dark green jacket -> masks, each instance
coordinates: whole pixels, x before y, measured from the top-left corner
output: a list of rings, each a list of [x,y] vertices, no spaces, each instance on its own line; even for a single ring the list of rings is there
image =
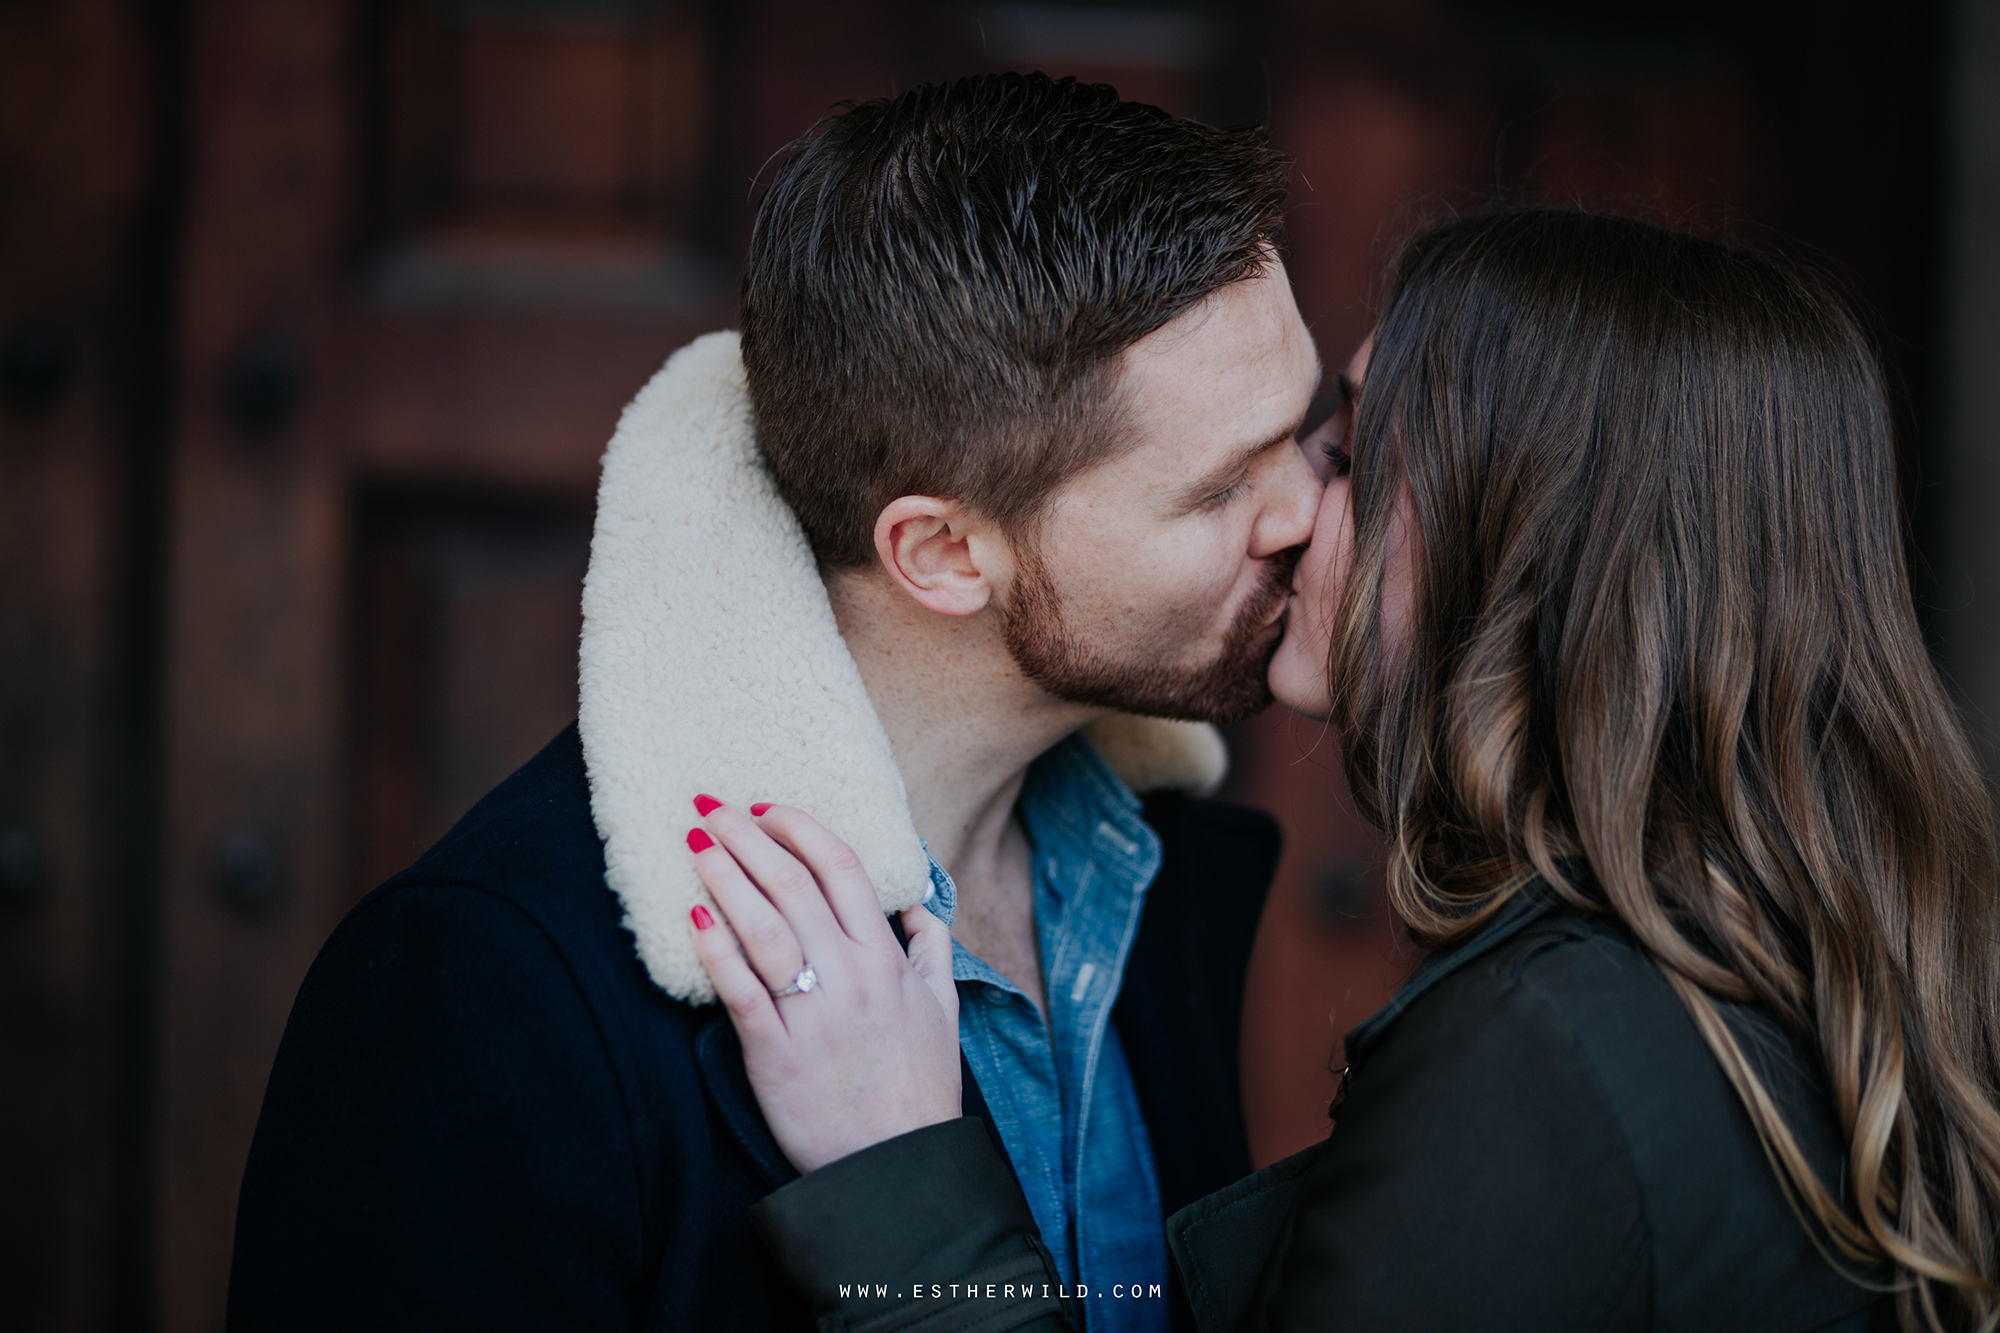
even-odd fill
[[[1431,958],[1381,1013],[1348,1037],[1352,1080],[1328,1141],[1185,1209],[1168,1224],[1176,1259],[1204,1333],[1232,1330],[1465,1330],[1648,1329],[1666,1333],[1891,1329],[1895,1321],[1880,1273],[1844,1274],[1791,1207],[1750,1121],[1685,1009],[1657,969],[1614,922],[1538,899],[1526,900],[1467,943]],[[759,1227],[829,1330],[1064,1329],[1071,1319],[1024,1204],[978,1121],[962,1120],[889,1141],[793,1183],[758,1205]],[[1845,1156],[1816,1055],[1757,1009],[1724,1008],[1823,1181],[1839,1193]]]

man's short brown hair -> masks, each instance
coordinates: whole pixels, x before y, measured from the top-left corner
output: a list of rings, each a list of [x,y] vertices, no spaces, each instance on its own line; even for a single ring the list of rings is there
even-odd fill
[[[791,148],[760,207],[742,283],[742,351],[762,445],[774,476],[825,566],[855,568],[874,561],[873,526],[883,506],[902,494],[953,497],[1016,533],[1032,522],[1051,491],[1116,448],[1111,370],[1118,354],[1215,291],[1260,272],[1273,255],[1291,166],[1258,129],[1216,130],[1119,97],[1113,88],[1038,75],[994,74],[917,87],[831,115]]]

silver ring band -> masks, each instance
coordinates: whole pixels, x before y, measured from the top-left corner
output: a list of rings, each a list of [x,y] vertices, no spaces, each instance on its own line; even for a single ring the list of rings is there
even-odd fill
[[[773,998],[783,998],[787,996],[811,992],[818,984],[818,979],[812,967],[808,962],[795,976],[790,986],[785,989],[772,992]]]

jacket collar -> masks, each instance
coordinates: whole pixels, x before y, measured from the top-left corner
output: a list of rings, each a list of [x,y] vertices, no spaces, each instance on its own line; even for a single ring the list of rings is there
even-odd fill
[[[855,849],[891,913],[922,899],[930,865],[912,823],[902,776],[836,624],[807,539],[766,472],[756,438],[735,333],[716,333],[680,349],[626,409],[604,456],[590,563],[583,590],[579,721],[594,823],[604,846],[606,873],[651,979],[678,1000],[709,1003],[715,995],[694,951],[688,910],[706,898],[682,841],[699,791],[736,804],[765,800],[806,807]],[[1226,763],[1220,736],[1207,726],[1114,716],[1085,729],[1105,758],[1133,790],[1213,789]]]
[[[1430,989],[1519,933],[1559,905],[1557,897],[1540,879],[1525,887],[1500,913],[1474,936],[1451,949],[1430,955],[1382,1009],[1349,1032],[1344,1042],[1349,1065],[1357,1068],[1400,1016]]]

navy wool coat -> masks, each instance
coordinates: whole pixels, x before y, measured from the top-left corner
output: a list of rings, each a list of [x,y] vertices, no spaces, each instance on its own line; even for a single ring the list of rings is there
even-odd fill
[[[227,1325],[237,1333],[375,1330],[807,1330],[814,1316],[782,1278],[751,1224],[751,1206],[795,1176],[770,1135],[747,1084],[735,1035],[720,1007],[679,1003],[649,980],[606,879],[575,726],[482,801],[417,863],[367,896],[334,932],[302,984],[275,1063],[241,1189]],[[1251,942],[1278,851],[1278,831],[1266,815],[1217,802],[1162,794],[1144,812],[1165,846],[1114,1015],[1156,1154],[1164,1209],[1171,1212],[1247,1173],[1250,1166],[1237,1072],[1241,999]],[[985,1111],[968,1073],[967,1114]]]

